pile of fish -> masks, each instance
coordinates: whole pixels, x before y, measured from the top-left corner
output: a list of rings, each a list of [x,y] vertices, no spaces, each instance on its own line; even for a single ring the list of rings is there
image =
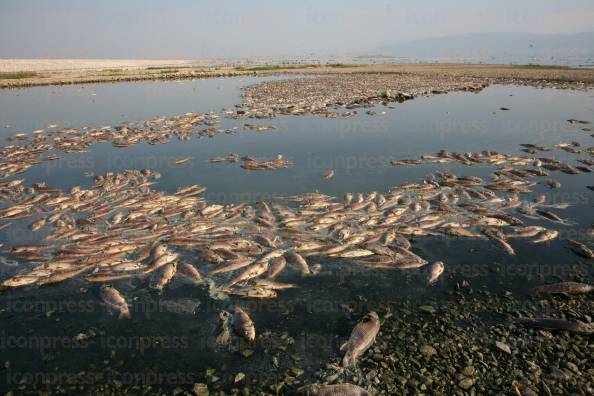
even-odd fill
[[[291,161],[284,159],[282,155],[279,154],[275,159],[259,161],[252,157],[243,157],[243,163],[241,167],[248,170],[273,170],[277,169],[288,168],[293,165]]]
[[[275,126],[271,125],[264,125],[260,124],[256,125],[252,124],[245,124],[244,127],[244,129],[246,129],[261,132],[275,130],[276,128]]]
[[[489,165],[498,167],[492,174],[493,183],[486,187],[490,189],[509,192],[526,193],[537,183],[524,181],[525,178],[534,177],[549,177],[549,171],[560,171],[567,174],[591,173],[594,162],[594,146],[583,150],[570,151],[575,154],[588,153],[592,158],[583,158],[577,159],[578,165],[572,165],[558,159],[549,157],[529,157],[513,155],[489,151],[483,151],[479,153],[459,153],[442,150],[434,155],[423,155],[417,159],[403,159],[389,161],[393,165],[419,165],[425,163],[449,163],[454,162],[469,166],[480,164]],[[531,147],[531,150],[548,151],[553,151],[547,148],[531,144],[525,144],[524,147]],[[557,180],[549,179],[546,183],[552,188],[559,188],[560,184]],[[556,146],[563,148],[577,146],[574,144],[562,144]]]
[[[0,211],[1,227],[8,227],[11,222],[28,219],[31,230],[45,233],[45,244],[9,246],[3,251],[21,262],[18,273],[1,283],[5,287],[42,286],[81,276],[91,282],[107,282],[135,277],[153,276],[153,288],[161,290],[178,274],[198,284],[206,276],[213,292],[257,298],[274,298],[279,290],[296,286],[273,281],[282,271],[293,270],[307,276],[315,275],[319,265],[307,261],[314,257],[341,261],[376,269],[411,269],[423,267],[428,262],[411,250],[410,237],[458,237],[490,240],[509,254],[515,254],[510,240],[522,237],[535,244],[556,238],[559,231],[527,224],[519,217],[544,219],[563,225],[567,221],[549,211],[543,200],[523,203],[517,195],[499,196],[497,192],[523,192],[531,185],[506,178],[490,184],[477,177],[459,177],[447,172],[429,175],[422,184],[408,183],[393,188],[387,193],[347,194],[342,201],[320,193],[280,196],[273,202],[259,202],[254,205],[238,204],[225,206],[209,203],[199,195],[206,189],[198,185],[183,187],[173,194],[151,190],[151,184],[161,175],[148,169],[96,176],[94,188],[73,187],[68,194],[40,183],[25,188],[19,179],[0,184],[0,193],[6,204]],[[571,248],[587,254],[589,248],[576,242]],[[192,257],[194,263],[185,262],[184,257]]]
[[[100,297],[120,319],[131,317],[126,297],[116,288],[119,281],[146,279],[150,288],[162,293],[174,279],[207,288],[213,299],[226,299],[230,296],[259,299],[277,298],[279,291],[300,286],[277,280],[288,272],[299,273],[304,280],[317,274],[323,265],[354,265],[369,269],[410,270],[427,267],[427,284],[434,284],[446,269],[442,260],[431,264],[412,248],[412,238],[467,238],[490,242],[511,256],[516,254],[512,241],[521,238],[535,245],[558,238],[559,230],[529,224],[530,220],[546,221],[554,225],[567,225],[571,223],[552,210],[566,208],[566,204],[548,204],[544,195],[530,202],[519,199],[537,184],[531,177],[548,177],[551,170],[572,174],[592,172],[593,158],[578,158],[575,165],[554,158],[521,156],[485,151],[478,153],[451,153],[445,150],[415,159],[392,160],[393,165],[455,162],[466,165],[484,164],[496,167],[488,181],[476,176],[458,176],[446,170],[429,175],[421,182],[400,184],[385,192],[347,193],[342,199],[317,192],[278,197],[270,202],[226,205],[210,204],[200,195],[207,189],[199,185],[180,187],[173,195],[150,188],[161,175],[149,169],[131,170],[96,177],[92,188],[72,187],[68,193],[39,182],[27,187],[22,179],[3,180],[43,161],[59,159],[48,151],[85,152],[93,143],[110,142],[117,148],[139,143],[164,144],[173,136],[179,139],[235,132],[237,128],[218,129],[219,114],[187,114],[114,127],[56,129],[13,136],[18,143],[2,147],[0,167],[0,229],[26,225],[43,239],[42,243],[7,246],[1,251],[19,262],[14,274],[0,282],[2,288],[40,287],[72,280],[100,283]],[[331,108],[355,109],[380,103],[455,90],[477,91],[485,87],[481,80],[470,78],[443,81],[443,87],[418,75],[404,82],[389,75],[340,76],[267,82],[245,89],[246,107],[222,112],[231,119],[266,118],[282,114],[316,114],[328,117],[353,116],[357,111],[335,112]],[[358,358],[373,344],[381,325],[377,314],[371,311],[355,326],[349,340],[341,347],[343,367],[355,366]],[[249,342],[256,340],[256,327],[248,312],[237,305],[232,314],[220,313],[224,330],[216,341],[224,345],[229,339],[228,325],[232,318],[234,331]],[[213,157],[209,162],[242,162],[241,167],[250,170],[289,168],[293,164],[279,155],[276,159],[259,161],[252,157],[231,153],[226,157]],[[518,323],[528,327],[566,330],[583,334],[592,334],[590,325],[553,319],[518,319]],[[303,387],[297,392],[307,395],[346,394],[370,394],[356,385],[315,385]],[[522,150],[533,155],[559,149],[571,154],[594,156],[594,147],[582,148],[578,142],[561,143],[552,148],[525,143]],[[593,291],[590,285],[572,282],[537,287],[538,294],[584,294]],[[568,249],[589,260],[594,258],[591,248],[583,242],[568,239]],[[274,130],[275,126],[246,124],[243,128],[256,131]],[[553,189],[561,184],[551,178],[546,183]],[[330,169],[322,177],[329,180],[335,173]],[[176,160],[176,165],[189,161],[190,157]]]
[[[124,147],[145,142],[153,145],[166,143],[173,137],[186,141],[192,137],[212,137],[219,133],[234,133],[236,128],[223,129],[216,127],[219,121],[219,114],[215,113],[202,114],[196,113],[185,113],[187,114],[152,119],[144,122],[124,124],[116,127],[105,126],[94,128],[85,127],[79,128],[62,128],[58,129],[56,125],[49,125],[47,130],[39,130],[32,132],[31,136],[24,134],[17,134],[10,139],[20,143],[7,145],[0,149],[0,179],[23,173],[33,165],[42,163],[44,161],[59,160],[59,155],[48,152],[53,150],[68,153],[80,153],[87,152],[92,144],[106,142],[111,142],[114,147]]]
[[[408,100],[418,96],[437,94],[460,90],[478,92],[488,84],[486,79],[470,77],[455,78],[451,77],[436,78],[429,76],[402,74],[358,73],[354,74],[341,74],[276,80],[248,86],[243,89],[244,107],[232,117],[237,118],[269,118],[281,115],[298,115],[313,114],[331,118],[341,115],[345,117],[352,116],[355,112],[338,113],[331,110],[339,108],[353,109],[370,107],[377,104]]]
[[[272,170],[292,167],[293,163],[291,161],[284,159],[282,155],[279,153],[275,159],[259,161],[255,158],[251,156],[245,156],[241,157],[242,164],[241,167],[247,170]],[[234,163],[239,161],[239,155],[235,153],[231,153],[226,157],[222,157],[220,156],[209,159],[209,163],[221,163],[225,162]]]

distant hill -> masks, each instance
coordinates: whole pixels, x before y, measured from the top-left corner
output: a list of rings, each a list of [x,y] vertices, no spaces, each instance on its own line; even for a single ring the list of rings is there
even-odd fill
[[[508,32],[499,32],[495,33],[473,33],[440,37],[392,44],[371,50],[375,53],[400,59],[405,58],[411,60],[464,62],[505,63],[528,63],[576,65],[583,64],[594,64],[594,32],[571,34],[539,34]]]

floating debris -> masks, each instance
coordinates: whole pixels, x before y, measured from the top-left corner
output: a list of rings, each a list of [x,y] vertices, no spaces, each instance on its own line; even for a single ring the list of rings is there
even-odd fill
[[[268,160],[258,161],[256,159],[249,157],[244,157],[244,161],[241,167],[248,170],[271,170],[287,168],[291,167],[294,164],[290,161],[283,159],[282,155],[279,154],[276,159],[272,160]]]
[[[323,178],[327,180],[333,178],[335,174],[334,170],[328,170],[323,174]]]
[[[183,158],[177,159],[175,160],[175,164],[179,165],[182,164],[183,164],[187,162],[192,158],[190,157],[185,157],[187,158]]]
[[[243,129],[247,129],[261,132],[265,131],[269,131],[277,129],[276,128],[276,127],[272,125],[261,125],[245,124]]]

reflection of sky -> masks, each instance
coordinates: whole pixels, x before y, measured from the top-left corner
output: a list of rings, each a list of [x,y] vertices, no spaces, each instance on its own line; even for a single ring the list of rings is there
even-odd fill
[[[395,105],[382,116],[368,116],[362,108],[356,117],[331,119],[311,116],[295,116],[247,122],[275,124],[277,131],[260,133],[240,129],[236,135],[224,135],[158,145],[139,144],[117,150],[108,143],[93,145],[88,153],[62,155],[59,161],[47,161],[16,177],[25,179],[24,185],[39,181],[68,190],[73,185],[90,186],[93,179],[82,174],[89,169],[97,174],[147,166],[163,173],[153,188],[173,192],[181,185],[202,184],[208,188],[204,195],[210,203],[270,201],[276,195],[317,191],[341,197],[346,192],[381,192],[406,181],[421,182],[428,173],[448,169],[458,175],[477,175],[487,180],[494,167],[447,164],[416,166],[388,166],[389,159],[412,158],[444,148],[460,152],[490,150],[526,155],[518,151],[520,142],[547,145],[576,140],[589,147],[593,138],[565,121],[571,118],[593,121],[593,92],[541,90],[530,87],[492,86],[477,94],[466,92],[421,98]],[[540,179],[534,193],[520,197],[527,201],[544,192],[549,203],[570,203],[570,208],[550,210],[580,224],[567,226],[526,218],[510,210],[529,225],[540,225],[561,230],[560,238],[548,244],[530,244],[521,238],[511,241],[518,256],[509,256],[489,240],[458,238],[413,238],[413,251],[429,261],[444,260],[447,272],[433,287],[426,287],[427,269],[404,271],[369,270],[342,260],[308,257],[309,265],[322,264],[321,275],[305,278],[291,269],[279,277],[280,282],[295,283],[300,287],[279,293],[279,298],[266,303],[242,300],[241,304],[249,304],[259,334],[273,333],[272,340],[286,332],[296,339],[291,356],[300,356],[299,365],[312,370],[336,357],[338,339],[346,339],[354,319],[381,302],[398,313],[408,300],[438,306],[459,300],[459,294],[450,293],[458,282],[468,281],[474,290],[498,295],[510,291],[521,298],[542,281],[574,280],[574,273],[583,274],[583,280],[592,284],[587,265],[568,250],[565,237],[587,241],[585,234],[594,221],[593,192],[584,187],[592,182],[591,174],[571,175],[551,172],[563,184],[559,190],[549,190]],[[225,373],[279,372],[266,366],[270,356],[257,349],[255,357],[244,359],[208,343],[219,330],[218,312],[241,300],[225,302],[211,300],[205,287],[196,287],[177,277],[160,297],[147,291],[148,280],[134,278],[117,282],[117,287],[131,305],[133,321],[116,321],[97,299],[97,288],[79,278],[50,287],[14,290],[0,294],[0,306],[10,308],[0,318],[7,337],[50,336],[68,340],[87,329],[96,329],[99,336],[89,341],[89,348],[62,348],[49,356],[22,348],[5,348],[2,355],[14,366],[13,373],[56,373],[55,366],[66,372],[79,372],[93,362],[91,373],[102,370],[112,349],[104,347],[103,340],[135,340],[139,337],[190,337],[189,348],[149,348],[143,353],[128,347],[118,347],[116,357],[130,373],[155,372],[155,367],[165,367],[171,372],[203,373],[209,368],[225,366]],[[63,125],[116,125],[123,119],[140,120],[157,115],[216,109],[236,104],[239,86],[254,80],[227,79],[177,82],[135,83],[36,88],[21,90],[0,90],[0,122],[14,124],[16,128],[3,131],[3,135],[45,127],[50,121]],[[271,159],[279,152],[296,163],[293,168],[275,171],[247,172],[235,164],[208,164],[206,159],[231,152]],[[18,220],[0,232],[0,245],[47,243],[44,232],[32,233],[27,227],[32,219]],[[1,254],[0,259],[0,280],[27,270],[30,266]],[[212,268],[194,252],[176,248],[185,261],[192,262],[205,274]],[[200,308],[196,316],[164,310],[166,301]],[[50,307],[59,304],[87,303],[49,312],[16,310],[18,306]],[[480,320],[501,323],[501,316],[490,309],[480,313]],[[328,167],[337,171],[333,180],[323,180],[321,176]],[[180,166],[171,165],[173,158],[192,157],[192,161]],[[545,154],[566,159],[574,156],[561,150]],[[223,126],[242,125],[245,121],[223,120]],[[344,306],[352,307],[354,314],[349,317]],[[51,367],[45,357],[52,356]]]
[[[346,0],[304,1],[298,2],[262,0],[253,1],[153,0],[135,0],[127,1],[105,0],[99,2],[68,0],[2,0],[0,10],[0,58],[38,57],[109,58],[194,58],[319,53],[364,50],[401,41],[469,32],[514,31],[553,33],[594,31],[594,5],[590,0],[544,1],[533,0],[515,1],[458,0],[452,1],[429,0],[421,2],[379,0],[372,2]]]
[[[492,86],[478,94],[462,92],[417,99],[394,105],[392,110],[379,106],[378,111],[386,111],[386,115],[368,116],[363,109],[353,118],[281,117],[260,122],[277,126],[277,130],[270,132],[254,132],[241,129],[244,122],[257,124],[258,120],[236,121],[221,117],[221,127],[239,126],[236,134],[221,133],[213,138],[196,138],[182,142],[173,137],[170,143],[162,145],[137,144],[124,148],[114,148],[108,143],[93,145],[87,154],[59,154],[61,161],[46,161],[22,175],[29,182],[45,181],[50,185],[68,188],[76,184],[86,185],[92,181],[84,176],[85,170],[99,174],[126,169],[152,168],[164,174],[155,188],[174,191],[181,185],[202,184],[208,188],[206,195],[213,201],[226,202],[270,200],[274,195],[317,191],[339,196],[348,191],[385,191],[399,183],[422,180],[426,175],[450,165],[406,166],[394,167],[389,165],[391,159],[408,159],[445,149],[458,152],[489,150],[522,155],[519,144],[530,143],[551,146],[561,142],[579,141],[586,147],[591,145],[591,136],[565,121],[571,118],[591,120],[594,101],[590,92],[505,86]],[[72,127],[110,125],[116,126],[125,121],[142,121],[161,115],[169,116],[189,112],[204,112],[229,108],[240,101],[239,87],[259,81],[253,77],[191,81],[145,82],[58,87],[44,87],[0,91],[0,135],[6,136],[45,128],[49,123]],[[238,164],[211,164],[206,161],[214,156],[226,156],[231,152],[253,156],[259,159],[272,159],[279,153],[296,164],[290,169],[250,172],[242,169]],[[562,181],[564,193],[570,188],[581,194],[590,194],[584,187],[591,175],[570,176],[555,172],[552,176]],[[456,173],[489,177],[492,167],[476,166],[472,167],[454,166]],[[337,173],[331,181],[324,181],[321,176],[329,168]],[[550,154],[562,159],[576,157],[558,149]],[[192,157],[191,161],[181,166],[173,165],[175,158]],[[499,111],[506,106],[510,111]]]

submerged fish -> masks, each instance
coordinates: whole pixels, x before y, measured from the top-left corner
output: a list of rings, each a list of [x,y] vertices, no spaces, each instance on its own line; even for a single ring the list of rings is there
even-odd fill
[[[193,283],[198,284],[202,282],[202,278],[199,272],[192,264],[183,262],[177,265],[177,272],[193,282]]]
[[[237,333],[248,341],[252,342],[255,341],[256,335],[255,327],[253,321],[245,311],[238,307],[235,307],[233,319],[234,328]]]
[[[428,279],[428,283],[431,284],[437,281],[437,280],[441,275],[444,271],[445,267],[444,263],[441,261],[437,261],[432,264],[430,268],[430,274]]]
[[[356,365],[358,359],[374,342],[380,327],[380,321],[377,313],[372,311],[367,314],[354,328],[348,341],[341,346],[340,350],[344,352],[342,363],[342,367],[348,367]]]
[[[283,256],[279,256],[274,258],[270,260],[270,265],[267,273],[269,278],[273,278],[277,276],[279,273],[283,271],[285,267],[287,262],[285,258]]]
[[[177,265],[174,263],[168,263],[159,270],[152,286],[155,290],[162,291],[165,286],[172,280],[176,273],[177,269]]]
[[[109,285],[103,285],[100,290],[100,294],[103,301],[108,307],[118,314],[119,319],[131,317],[128,305],[125,299],[118,290]]]
[[[593,259],[594,258],[594,254],[590,248],[584,244],[573,240],[568,240],[571,250],[577,254],[581,256],[589,259]]]
[[[295,252],[286,252],[283,257],[286,259],[287,263],[291,265],[300,271],[304,275],[308,275],[311,273],[308,265],[306,260],[299,254]]]

